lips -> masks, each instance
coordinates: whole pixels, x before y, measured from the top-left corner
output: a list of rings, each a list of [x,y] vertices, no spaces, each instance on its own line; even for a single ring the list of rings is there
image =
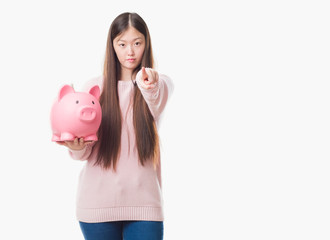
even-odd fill
[[[126,60],[129,62],[134,62],[135,60],[135,58],[131,58]]]

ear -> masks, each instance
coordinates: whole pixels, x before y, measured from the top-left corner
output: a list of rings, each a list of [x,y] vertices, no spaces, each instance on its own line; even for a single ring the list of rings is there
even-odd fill
[[[72,87],[68,85],[64,85],[60,90],[58,96],[58,101],[59,101],[66,95],[70,93],[74,93],[75,92],[73,88],[74,87]]]
[[[93,95],[96,99],[99,99],[100,95],[100,89],[98,85],[93,86],[89,91],[89,94]]]

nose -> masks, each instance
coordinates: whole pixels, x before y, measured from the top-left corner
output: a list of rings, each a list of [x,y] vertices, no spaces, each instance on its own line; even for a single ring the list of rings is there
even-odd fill
[[[94,108],[88,107],[83,107],[85,106],[81,107],[79,111],[78,110],[79,118],[79,119],[86,122],[90,122],[94,120],[96,117],[96,112]]]
[[[134,51],[132,46],[129,46],[128,49],[128,54],[129,56],[133,56],[134,55]]]

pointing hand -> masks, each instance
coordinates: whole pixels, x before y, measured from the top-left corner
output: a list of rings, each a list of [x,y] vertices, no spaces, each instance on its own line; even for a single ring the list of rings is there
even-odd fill
[[[138,72],[137,76],[137,80],[142,84],[140,84],[142,88],[147,89],[152,89],[157,85],[159,78],[158,72],[152,69],[153,68],[148,68],[142,67],[142,69]]]

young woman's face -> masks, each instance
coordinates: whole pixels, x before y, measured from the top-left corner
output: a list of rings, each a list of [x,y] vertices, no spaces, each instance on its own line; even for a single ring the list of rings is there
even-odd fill
[[[119,61],[121,65],[122,71],[133,71],[141,62],[145,47],[145,39],[143,34],[138,31],[134,28],[130,26],[128,29],[116,37],[113,41],[113,46]]]

